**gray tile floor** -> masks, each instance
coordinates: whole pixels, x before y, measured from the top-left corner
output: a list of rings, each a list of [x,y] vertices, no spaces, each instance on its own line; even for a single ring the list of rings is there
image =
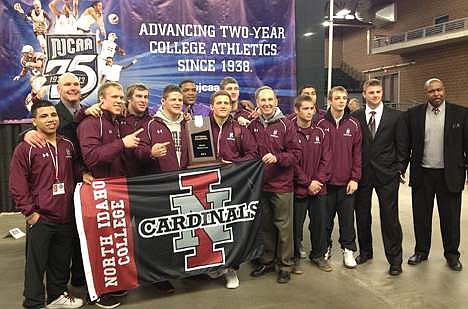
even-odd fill
[[[123,302],[122,308],[180,308],[201,309],[220,308],[224,309],[255,308],[378,308],[421,308],[468,309],[468,268],[458,273],[451,271],[447,266],[443,257],[437,210],[434,211],[432,251],[429,260],[417,266],[406,265],[406,259],[411,255],[414,246],[410,197],[410,192],[407,186],[403,185],[400,190],[400,217],[404,235],[403,243],[404,255],[403,274],[395,278],[387,275],[388,265],[385,259],[381,239],[377,205],[375,201],[373,210],[374,220],[373,230],[374,240],[374,259],[368,263],[352,270],[345,269],[342,264],[341,252],[335,247],[331,261],[335,271],[327,273],[321,271],[303,259],[305,274],[293,276],[291,282],[285,285],[277,284],[273,273],[261,278],[253,278],[249,276],[251,268],[248,264],[242,265],[240,272],[241,286],[235,290],[227,290],[222,279],[208,281],[190,279],[173,282],[176,287],[176,294],[167,296],[151,288],[140,288],[130,292]],[[14,240],[10,239],[0,239],[0,308],[21,308],[24,264],[24,240]],[[468,192],[463,195],[464,204],[462,216],[461,260],[468,267],[468,260],[464,257],[468,246],[467,236],[468,230]],[[23,228],[23,218],[19,215],[1,214],[0,219],[0,235],[5,235],[10,228],[17,227]],[[73,290],[78,295],[84,295],[85,290]],[[335,230],[334,239],[338,236]]]

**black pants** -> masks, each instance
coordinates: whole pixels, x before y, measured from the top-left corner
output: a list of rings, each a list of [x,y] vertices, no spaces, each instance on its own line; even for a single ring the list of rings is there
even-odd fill
[[[348,249],[353,251],[357,251],[356,242],[356,236],[354,224],[354,195],[346,195],[346,186],[339,186],[327,185],[327,189],[328,193],[327,198],[327,210],[328,214],[327,225],[327,246],[331,246],[331,238],[336,214],[338,214],[339,230],[339,240],[342,249]]]
[[[74,220],[73,225],[72,247],[71,266],[71,283],[74,285],[80,285],[86,282],[81,252],[80,241],[76,226],[76,222]]]
[[[328,219],[326,203],[326,195],[318,195],[314,196],[310,196],[303,198],[295,198],[294,203],[294,257],[299,259],[299,247],[303,237],[303,226],[307,212],[309,216],[309,224],[308,228],[310,233],[311,247],[310,258],[316,258],[324,255],[327,248],[327,241],[326,224]]]
[[[402,262],[402,229],[399,221],[398,202],[399,176],[396,176],[392,181],[384,185],[377,186],[372,184],[360,185],[356,193],[355,208],[360,255],[368,257],[373,257],[373,252],[371,226],[372,220],[371,208],[372,192],[375,187],[378,198],[380,210],[380,217],[381,229],[386,257],[390,265],[400,266]]]
[[[48,222],[40,219],[36,224],[27,227],[26,244],[26,263],[25,267],[24,298],[23,306],[27,308],[40,308],[44,307],[45,296],[44,291],[44,274],[46,274],[47,303],[53,301],[67,289],[70,267],[72,228],[72,224],[60,224]]]
[[[423,168],[423,184],[412,189],[413,222],[416,241],[415,252],[428,257],[431,244],[432,222],[432,218],[434,202],[434,197],[436,197],[437,201],[441,232],[444,250],[444,255],[448,261],[452,261],[458,259],[460,255],[458,249],[460,242],[460,224],[461,202],[461,192],[450,192],[447,187],[445,180],[443,169],[429,169]]]

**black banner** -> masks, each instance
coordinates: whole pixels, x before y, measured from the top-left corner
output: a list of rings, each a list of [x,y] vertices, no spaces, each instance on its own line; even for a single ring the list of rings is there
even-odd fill
[[[169,279],[182,278],[197,275],[221,268],[238,265],[257,256],[260,250],[256,236],[261,222],[259,203],[263,174],[263,165],[261,161],[249,161],[241,163],[219,166],[206,167],[133,178],[115,178],[94,181],[92,185],[78,185],[75,194],[76,215],[89,291],[92,298],[107,292],[137,287],[139,285]]]

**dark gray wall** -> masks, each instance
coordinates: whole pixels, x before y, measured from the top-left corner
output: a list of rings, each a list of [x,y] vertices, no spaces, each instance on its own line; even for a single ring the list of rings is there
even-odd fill
[[[325,4],[328,1],[322,0],[296,0],[296,78],[298,90],[303,84],[312,84],[316,86],[318,97],[318,103],[322,108],[324,103],[323,92],[325,82],[324,77],[324,28],[322,24],[324,16]],[[312,32],[316,34],[308,37],[304,37],[305,32]]]

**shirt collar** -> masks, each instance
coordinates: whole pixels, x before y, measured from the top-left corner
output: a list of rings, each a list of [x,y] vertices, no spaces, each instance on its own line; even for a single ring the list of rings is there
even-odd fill
[[[439,107],[438,105],[439,112],[445,112],[445,101],[443,101],[440,105]],[[427,103],[427,110],[432,111],[432,110],[434,107],[429,103]]]
[[[365,111],[366,115],[370,113],[371,111],[375,111],[377,115],[378,114],[381,114],[383,111],[384,104],[381,101],[378,106],[376,107],[378,108],[373,109],[366,104]]]

